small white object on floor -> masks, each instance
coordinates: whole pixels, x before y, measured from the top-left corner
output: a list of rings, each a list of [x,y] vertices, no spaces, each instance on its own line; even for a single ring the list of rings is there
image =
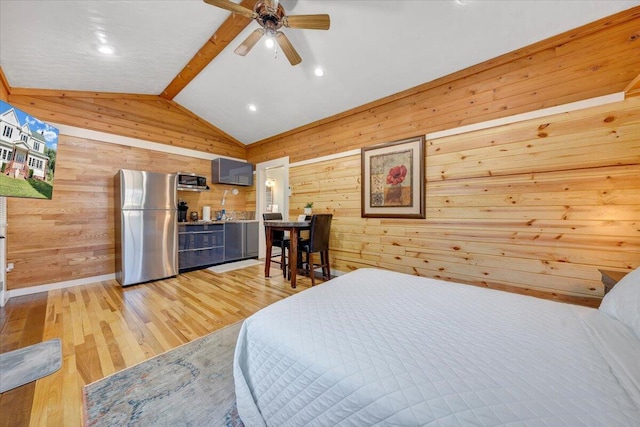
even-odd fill
[[[224,264],[219,265],[207,268],[207,270],[211,271],[218,274],[227,272],[248,267],[263,264],[263,261],[255,259],[247,259],[249,260],[244,260],[236,262]]]

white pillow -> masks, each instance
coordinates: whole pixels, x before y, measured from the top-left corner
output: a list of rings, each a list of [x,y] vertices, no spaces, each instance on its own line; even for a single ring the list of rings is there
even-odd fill
[[[640,266],[629,273],[624,277],[614,286],[612,290],[605,295],[599,307],[600,310],[618,320],[632,329],[637,337],[640,338]]]

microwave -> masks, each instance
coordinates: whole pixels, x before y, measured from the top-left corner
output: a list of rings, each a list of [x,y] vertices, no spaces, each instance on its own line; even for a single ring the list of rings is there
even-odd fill
[[[207,178],[204,176],[191,173],[177,172],[177,190],[198,191],[206,191],[210,189],[207,185]]]

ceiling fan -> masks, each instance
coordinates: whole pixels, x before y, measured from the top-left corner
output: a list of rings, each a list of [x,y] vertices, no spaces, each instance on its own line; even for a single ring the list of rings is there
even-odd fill
[[[301,62],[301,58],[284,33],[279,30],[282,26],[297,29],[305,29],[328,30],[330,26],[330,17],[326,14],[286,16],[283,6],[276,0],[260,0],[256,2],[253,11],[230,0],[203,0],[207,3],[252,19],[255,19],[262,28],[257,29],[250,34],[234,52],[244,57],[264,35],[274,38],[291,64],[295,66]]]

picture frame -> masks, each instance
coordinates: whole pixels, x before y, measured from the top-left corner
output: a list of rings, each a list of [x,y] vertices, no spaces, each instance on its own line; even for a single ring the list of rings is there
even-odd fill
[[[425,136],[418,136],[410,138],[361,148],[361,218],[425,218],[424,169],[425,160],[424,155]]]
[[[0,197],[7,197],[41,199],[52,199],[59,133],[58,129],[1,100],[0,101]]]

